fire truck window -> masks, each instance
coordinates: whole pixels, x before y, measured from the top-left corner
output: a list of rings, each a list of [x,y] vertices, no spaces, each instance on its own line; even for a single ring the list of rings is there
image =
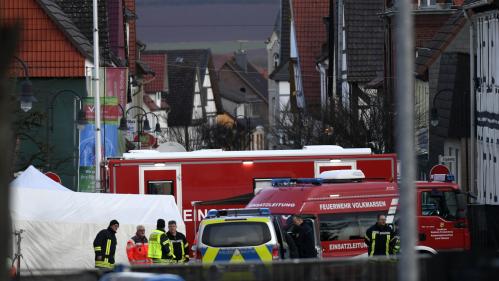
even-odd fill
[[[147,186],[147,193],[149,194],[170,195],[174,195],[174,186],[173,181],[148,181]]]
[[[366,212],[364,213],[333,214],[319,215],[320,227],[320,235],[321,241],[347,240],[358,239],[363,239],[366,230],[376,222],[377,212]]]
[[[422,192],[422,196],[421,200],[422,204],[421,208],[422,216],[438,216],[444,219],[449,220],[455,220],[456,218],[458,208],[457,207],[457,200],[455,192],[451,191],[439,192],[441,193],[432,192],[426,191],[428,192]]]

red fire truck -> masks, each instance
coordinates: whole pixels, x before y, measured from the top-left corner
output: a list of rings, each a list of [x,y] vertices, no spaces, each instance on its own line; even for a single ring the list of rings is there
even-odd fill
[[[238,206],[243,207],[262,186],[269,185],[272,179],[279,178],[316,177],[323,171],[340,169],[360,169],[365,172],[366,177],[389,181],[394,179],[397,173],[396,164],[396,158],[395,154],[373,155],[370,149],[345,149],[338,146],[308,146],[300,150],[238,151],[231,151],[211,150],[188,152],[170,152],[142,151],[126,153],[120,158],[111,158],[105,162],[106,192],[115,193],[142,194],[167,194],[175,196],[179,208],[186,224],[188,241],[192,242],[196,225],[206,214],[208,209],[234,207],[223,203],[233,198],[247,197],[246,201]],[[215,200],[218,199],[229,199],[210,205],[202,205],[194,210],[194,202]]]
[[[275,180],[272,186],[262,189],[252,200],[247,207],[252,208],[269,208],[272,214],[281,216],[284,223],[291,214],[300,214],[311,220],[316,229],[316,236],[320,243],[323,257],[342,257],[367,255],[367,247],[364,242],[364,236],[367,229],[375,223],[377,214],[386,214],[388,222],[396,228],[398,224],[397,210],[404,206],[398,206],[398,189],[396,181],[390,180],[377,180],[367,179],[360,170],[327,171],[321,174],[319,179],[285,179]],[[448,250],[462,250],[470,248],[470,238],[467,220],[465,215],[466,207],[466,198],[457,185],[450,182],[434,182],[417,182],[417,212],[419,240],[417,248],[419,252],[435,254],[439,251]]]

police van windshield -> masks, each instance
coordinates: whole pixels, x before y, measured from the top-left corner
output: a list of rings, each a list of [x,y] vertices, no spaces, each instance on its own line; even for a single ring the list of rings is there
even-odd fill
[[[210,224],[206,226],[203,232],[202,243],[208,246],[215,247],[234,247],[255,246],[265,244],[271,240],[271,234],[268,225],[262,222],[226,222],[224,223]]]

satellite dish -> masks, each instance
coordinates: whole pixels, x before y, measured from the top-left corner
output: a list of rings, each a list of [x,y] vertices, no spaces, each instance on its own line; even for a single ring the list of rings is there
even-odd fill
[[[157,151],[162,152],[186,152],[186,151],[185,147],[180,144],[176,142],[167,142],[160,144],[156,149]]]

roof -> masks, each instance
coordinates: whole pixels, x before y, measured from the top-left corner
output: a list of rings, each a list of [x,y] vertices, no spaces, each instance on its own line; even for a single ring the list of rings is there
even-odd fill
[[[234,58],[230,59],[225,64],[231,68],[237,76],[241,78],[243,82],[249,86],[266,102],[268,102],[268,82],[258,70],[249,62],[247,62],[247,71],[244,71],[236,62]]]
[[[327,36],[326,27],[324,23],[323,18],[328,16],[329,12],[329,0],[292,0],[292,12],[294,20],[294,25],[296,33],[297,48],[302,79],[303,93],[306,103],[308,107],[315,107],[320,105],[320,98],[321,92],[320,85],[320,74],[316,69],[316,59],[320,56],[322,44],[327,41]]]
[[[150,75],[154,76],[155,75],[155,71],[146,63],[138,60],[137,59],[136,63],[137,68],[139,68],[141,73],[145,75]]]
[[[170,107],[166,101],[166,95],[163,99],[163,95],[162,94],[161,102],[160,106],[157,105],[151,97],[147,94],[146,94],[144,95],[143,96],[143,101],[144,103],[150,111],[154,112],[155,111],[165,110],[168,112],[170,108]]]
[[[136,40],[136,19],[132,19],[128,21],[129,27],[129,41],[130,43],[128,47],[129,48],[128,57],[128,64],[129,70],[131,74],[135,74],[136,70],[137,49]],[[136,12],[136,0],[124,0],[126,9],[131,12],[134,13]]]
[[[280,21],[279,35],[280,45],[280,52],[281,64],[287,63],[290,57],[290,28],[291,22],[290,1],[281,1]]]
[[[280,56],[279,64],[273,72],[269,74],[269,79],[280,81],[289,81],[289,71],[290,49],[290,32],[291,18],[290,5],[289,1],[281,1],[281,5],[280,10],[277,16],[276,21],[275,31],[278,35],[280,43]]]
[[[282,63],[270,74],[269,79],[277,81],[289,81],[290,75],[289,63],[289,59],[284,63]]]
[[[68,39],[78,50],[82,55],[89,59],[93,59],[93,48],[92,41],[89,40],[74,23],[72,19],[58,3],[59,0],[37,0],[38,4],[53,21],[65,35]]]
[[[463,6],[466,8],[472,8],[477,7],[484,6],[489,4],[489,2],[493,2],[495,1],[487,0],[464,0],[464,2]]]
[[[461,30],[466,23],[466,19],[464,16],[464,10],[459,10],[450,17],[445,23],[438,31],[435,35],[432,40],[428,41],[422,48],[418,50],[418,56],[415,61],[416,66],[416,75],[420,76],[424,75],[426,71],[445,50]]]
[[[443,53],[440,62],[439,77],[437,90],[441,93],[435,97],[435,106],[438,111],[439,124],[436,129],[437,135],[445,137],[458,138],[469,136],[469,75],[469,55],[460,53]]]
[[[124,65],[125,53],[125,43],[124,20],[123,12],[124,8],[124,4],[123,0],[107,0],[108,9],[107,13],[108,17],[109,33],[109,39],[111,51],[121,60]]]
[[[126,153],[123,154],[123,159],[145,159],[149,160],[154,159],[182,159],[180,158],[195,159],[222,158],[243,158],[248,157],[252,158],[261,157],[279,157],[308,156],[312,157],[317,156],[324,156],[325,158],[332,155],[336,156],[359,155],[363,155],[370,157],[372,151],[368,148],[344,148],[337,146],[306,146],[305,148],[293,150],[269,150],[247,151],[223,151],[220,149],[215,149],[201,150],[189,152],[165,152],[165,153],[154,150],[137,150]]]
[[[28,65],[30,77],[83,77],[85,74],[85,59],[91,57],[92,49],[91,44],[54,1],[44,0],[19,1],[17,0],[3,0],[0,9],[0,24],[22,21],[23,24],[17,56]],[[11,67],[10,75],[18,77],[24,77],[24,73],[18,63],[14,63]]]
[[[70,18],[73,23],[87,39],[93,45],[93,0],[37,0],[40,1],[45,1],[56,2],[64,13]],[[99,45],[103,64],[110,64],[112,60],[109,38],[108,20],[107,13],[107,1],[98,1],[98,9],[99,19],[98,23],[99,33]]]
[[[210,49],[191,49],[189,50],[156,50],[146,51],[142,53],[147,55],[166,54],[167,58],[167,75],[169,91],[166,97],[166,102],[170,105],[171,109],[168,116],[168,126],[172,127],[181,126],[190,126],[192,121],[192,113],[194,101],[195,79],[199,74],[201,86],[204,80],[206,69],[208,66],[211,55]],[[214,71],[210,73],[213,75]]]
[[[168,89],[168,72],[167,53],[159,53],[155,54],[147,53],[142,53],[141,56],[141,61],[150,66],[150,68],[155,72],[155,79],[145,85],[144,89],[146,93],[151,93],[167,91]]]
[[[377,73],[382,73],[384,69],[384,38],[385,32],[383,19],[378,15],[384,11],[384,0],[346,0],[344,9],[345,17],[347,52],[347,80],[351,82],[356,82],[363,83],[368,82],[376,78]]]

